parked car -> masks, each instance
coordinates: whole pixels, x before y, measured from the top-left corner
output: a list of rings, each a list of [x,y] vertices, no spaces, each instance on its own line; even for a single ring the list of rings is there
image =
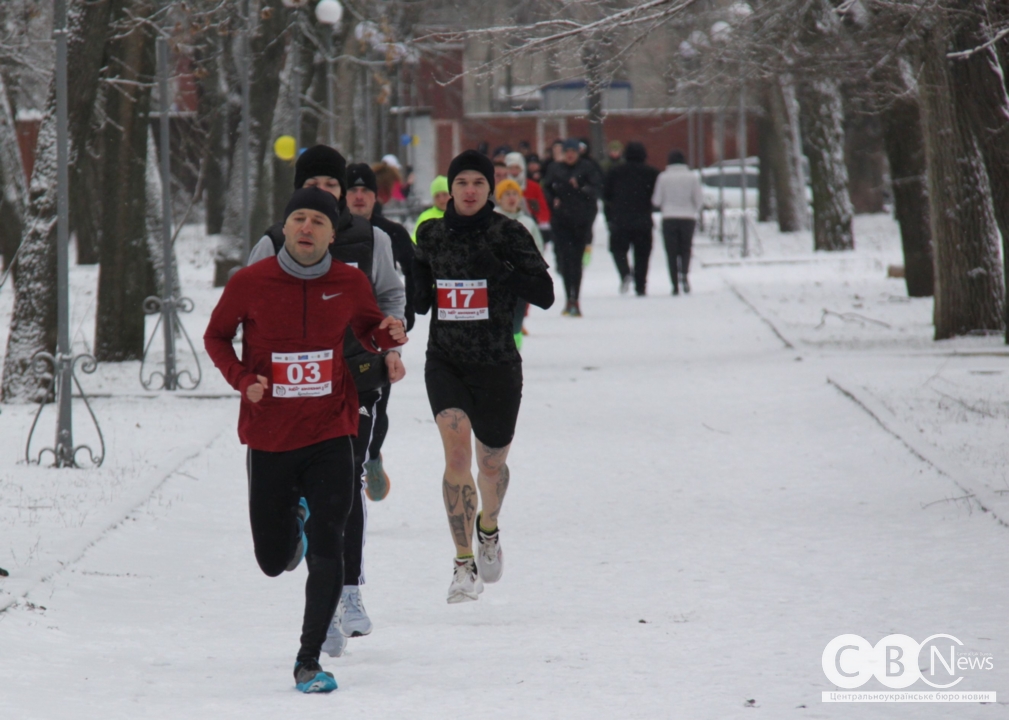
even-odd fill
[[[741,208],[743,196],[742,185],[742,174],[737,163],[735,166],[726,165],[724,169],[724,207],[729,208]],[[722,180],[718,167],[708,167],[700,170],[703,189],[704,204],[705,208],[717,208],[719,200],[719,190]],[[759,168],[748,164],[746,168],[746,208],[751,209],[757,208],[758,198]]]

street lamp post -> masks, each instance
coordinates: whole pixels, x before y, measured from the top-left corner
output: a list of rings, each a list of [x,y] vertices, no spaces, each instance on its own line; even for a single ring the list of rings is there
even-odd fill
[[[152,296],[145,299],[144,308],[146,314],[160,314],[159,320],[145,346],[140,371],[140,380],[145,389],[152,389],[160,376],[161,380],[160,388],[171,392],[180,389],[193,390],[200,384],[202,375],[197,352],[179,317],[179,312],[188,313],[194,309],[194,303],[188,297],[175,298],[176,279],[174,275],[173,250],[173,225],[171,203],[171,162],[170,129],[171,96],[169,86],[169,51],[167,38],[160,34],[156,41],[159,102],[162,203],[162,297]],[[149,351],[158,330],[158,324],[163,332],[164,354],[163,371],[153,373],[145,379],[144,370]],[[187,370],[177,371],[176,335],[177,331],[187,342],[196,366],[196,377]]]
[[[749,254],[748,242],[747,191],[748,179],[746,174],[747,166],[747,126],[746,91],[745,84],[740,87],[739,104],[739,115],[737,137],[741,182],[741,214],[740,221],[741,243],[741,256],[746,258]]]
[[[104,440],[99,426],[75,373],[75,365],[80,362],[82,371],[89,374],[96,370],[97,363],[94,357],[88,354],[73,356],[69,328],[69,188],[68,53],[67,0],[54,0],[54,36],[56,51],[57,183],[57,344],[55,356],[45,351],[37,353],[32,360],[33,369],[45,377],[51,377],[57,408],[57,421],[54,446],[40,450],[34,462],[41,463],[42,454],[53,453],[55,468],[78,467],[75,454],[82,449],[87,450],[94,466],[102,465],[105,453]],[[97,457],[89,446],[74,446],[72,420],[72,388],[76,385],[98,432],[102,449]],[[48,395],[48,391],[43,393],[29,432],[25,450],[26,461],[33,462],[30,449],[33,435]]]
[[[249,257],[251,240],[251,188],[250,184],[251,158],[251,86],[250,17],[249,0],[241,0],[242,28],[239,40],[241,61],[240,65],[242,106],[241,135],[240,140],[241,148],[242,196],[242,259]]]

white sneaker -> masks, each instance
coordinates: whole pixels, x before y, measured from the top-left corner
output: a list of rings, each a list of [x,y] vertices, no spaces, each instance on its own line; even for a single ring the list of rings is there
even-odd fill
[[[340,603],[337,614],[342,632],[346,637],[356,637],[368,635],[373,630],[373,625],[363,605],[359,586],[344,586]]]
[[[498,529],[489,534],[482,531],[479,524],[479,516],[476,524],[478,541],[478,547],[475,559],[479,576],[485,583],[494,583],[499,580],[503,572],[503,554],[500,544],[500,534]]]
[[[454,562],[454,576],[448,592],[447,603],[458,603],[468,601],[474,601],[479,599],[479,595],[483,590],[483,583],[478,574],[475,560],[471,557],[463,559],[456,558]]]
[[[321,650],[331,657],[340,657],[343,653],[347,644],[347,639],[343,634],[338,626],[333,622],[328,630],[326,639],[322,646]]]

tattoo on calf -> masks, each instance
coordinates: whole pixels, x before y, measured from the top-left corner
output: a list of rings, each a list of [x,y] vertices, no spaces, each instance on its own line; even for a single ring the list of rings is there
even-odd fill
[[[467,525],[463,514],[457,514],[449,515],[449,521],[450,527],[454,540],[459,547],[469,547],[470,543],[470,534],[466,531]]]
[[[461,488],[463,504],[463,508],[467,525],[471,527],[476,514],[477,506],[477,495],[475,489],[467,485]]]
[[[493,523],[496,526],[503,502],[510,480],[510,471],[506,464],[501,469],[497,482],[495,486],[497,503],[496,508],[487,515],[489,523]]]
[[[504,465],[501,470],[498,483],[496,488],[497,492],[497,496],[499,504],[502,502],[510,482],[510,471],[507,465]]]
[[[443,477],[443,495],[446,508],[450,513],[456,509],[460,498],[460,485],[454,485],[449,482],[447,477]]]

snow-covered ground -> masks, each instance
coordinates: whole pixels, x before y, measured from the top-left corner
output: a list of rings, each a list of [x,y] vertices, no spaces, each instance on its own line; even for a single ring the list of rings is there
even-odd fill
[[[761,224],[758,256],[740,261],[737,248],[698,237],[690,296],[670,297],[661,243],[654,249],[648,298],[621,297],[601,231],[586,278],[581,321],[534,309],[527,323],[524,403],[510,464],[514,478],[501,520],[507,572],[476,604],[445,604],[453,551],[440,499],[441,450],[421,382],[426,319],[419,319],[406,353],[408,377],[394,389],[385,457],[393,488],[386,501],[370,504],[364,599],[377,628],[370,637],[352,640],[343,659],[322,659],[341,685],[333,697],[301,697],[290,675],[300,625],[304,569],[271,581],[256,568],[248,527],[243,451],[235,435],[237,399],[201,354],[205,381],[195,392],[152,393],[139,386],[137,362],[105,367],[83,379],[106,437],[107,461],[98,470],[58,471],[22,463],[33,407],[4,406],[0,415],[0,563],[11,575],[1,579],[0,718],[215,718],[334,717],[489,718],[1002,717],[1009,693],[1009,629],[1004,612],[1009,576],[1009,486],[1007,482],[1008,356],[999,337],[931,341],[931,301],[907,299],[902,280],[886,279],[886,265],[900,262],[899,238],[889,217],[857,218],[857,252],[813,255],[808,235],[783,236]],[[967,675],[957,689],[997,691],[999,705],[842,705],[821,703],[821,692],[834,689],[821,668],[823,647],[841,633],[859,634],[873,644],[887,634],[953,634],[972,650],[992,654],[995,670]],[[210,250],[195,227],[179,238],[184,288],[197,305],[185,324],[198,339],[219,292],[211,288]],[[92,337],[95,270],[74,267],[74,329],[80,351]],[[4,342],[12,293],[0,293],[0,342]],[[48,409],[40,422],[40,446],[51,440],[53,421]],[[77,441],[95,444],[79,405]]]

